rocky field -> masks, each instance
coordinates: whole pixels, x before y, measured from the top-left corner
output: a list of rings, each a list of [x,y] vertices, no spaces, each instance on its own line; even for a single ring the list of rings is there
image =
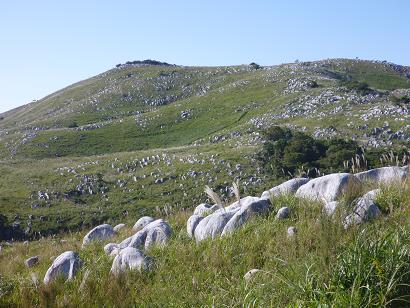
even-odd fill
[[[240,306],[316,306],[320,304],[361,306],[402,305],[409,297],[410,250],[408,169],[410,137],[410,68],[385,62],[341,59],[263,67],[256,64],[227,67],[187,67],[152,61],[127,62],[99,75],[72,85],[44,98],[0,115],[0,305],[9,306]],[[284,162],[284,167],[274,166],[280,160]]]

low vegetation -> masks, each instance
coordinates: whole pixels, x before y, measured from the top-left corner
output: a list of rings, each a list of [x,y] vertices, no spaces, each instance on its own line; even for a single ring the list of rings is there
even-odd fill
[[[173,238],[165,248],[155,247],[148,253],[156,260],[152,272],[130,273],[115,279],[109,272],[111,260],[104,254],[101,243],[80,249],[82,233],[75,233],[68,236],[42,239],[28,244],[15,244],[11,247],[4,247],[0,257],[1,272],[0,301],[1,305],[81,307],[100,306],[264,306],[316,306],[321,305],[363,307],[378,306],[405,306],[410,299],[410,231],[408,221],[410,217],[408,198],[404,198],[394,206],[394,211],[372,222],[345,230],[341,223],[341,212],[330,218],[322,213],[320,205],[291,196],[283,196],[272,199],[272,212],[266,217],[256,218],[232,235],[214,240],[207,240],[197,244],[186,235],[185,223],[189,213],[181,213],[167,217],[174,229]],[[51,264],[50,257],[70,249],[79,251],[84,264],[75,280],[63,283],[60,279],[45,287],[41,281],[47,268]],[[284,205],[291,209],[291,217],[287,220],[275,220],[275,210]],[[32,255],[39,255],[41,264],[31,269],[25,268],[23,259]],[[387,205],[392,201],[387,187],[378,198]],[[243,275],[252,268],[260,269],[249,281],[244,280]],[[289,226],[296,226],[297,234],[289,239],[286,231]],[[402,186],[400,195],[409,196],[409,186]]]

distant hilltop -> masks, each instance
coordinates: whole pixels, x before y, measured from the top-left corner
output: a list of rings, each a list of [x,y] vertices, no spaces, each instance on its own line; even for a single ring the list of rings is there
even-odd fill
[[[177,66],[174,64],[170,64],[165,62],[155,61],[157,60],[146,59],[146,60],[139,61],[141,60],[131,61],[127,61],[126,63],[122,64],[120,63],[116,65],[117,68],[120,67],[127,65],[142,66]]]

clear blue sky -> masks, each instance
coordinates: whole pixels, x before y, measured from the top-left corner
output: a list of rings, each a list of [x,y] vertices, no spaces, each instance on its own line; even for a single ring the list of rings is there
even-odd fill
[[[295,1],[291,0],[281,1],[229,1],[194,1],[165,0],[161,1],[89,1],[85,0],[55,1],[29,0],[4,1],[0,2],[0,113],[46,95],[72,83],[107,70],[116,64],[130,60],[154,59],[182,65],[224,65],[249,63],[253,61],[265,65],[271,65],[298,60],[313,60],[337,57],[386,60],[400,64],[410,65],[410,0],[347,0],[339,1],[323,0]]]

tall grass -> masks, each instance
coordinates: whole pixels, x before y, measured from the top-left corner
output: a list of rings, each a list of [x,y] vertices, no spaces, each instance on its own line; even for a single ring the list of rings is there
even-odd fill
[[[185,224],[189,213],[179,213],[168,217],[175,233],[166,247],[153,247],[148,253],[155,261],[151,272],[131,273],[115,278],[109,272],[112,260],[105,256],[100,243],[80,249],[82,234],[74,233],[63,242],[50,238],[31,243],[27,246],[20,244],[4,248],[0,255],[0,306],[115,307],[125,306],[150,307],[165,307],[203,306],[207,307],[280,306],[326,306],[343,307],[390,306],[405,305],[409,299],[410,243],[410,207],[406,200],[392,213],[373,222],[344,230],[340,217],[336,214],[331,217],[324,215],[320,204],[297,198],[291,195],[272,198],[272,207],[276,209],[285,205],[291,209],[290,219],[276,221],[274,209],[267,217],[256,217],[231,235],[213,240],[206,240],[197,244],[186,235]],[[65,282],[59,280],[47,286],[40,282],[51,262],[49,258],[69,249],[79,251],[83,266],[73,281]],[[23,265],[25,257],[39,254],[40,260],[39,266],[29,269]],[[261,271],[249,281],[245,281],[242,276],[253,267]],[[292,238],[288,237],[286,231],[289,226],[295,226],[298,231]],[[126,229],[123,234],[112,241],[118,241],[131,233]],[[401,193],[410,194],[406,186]]]

